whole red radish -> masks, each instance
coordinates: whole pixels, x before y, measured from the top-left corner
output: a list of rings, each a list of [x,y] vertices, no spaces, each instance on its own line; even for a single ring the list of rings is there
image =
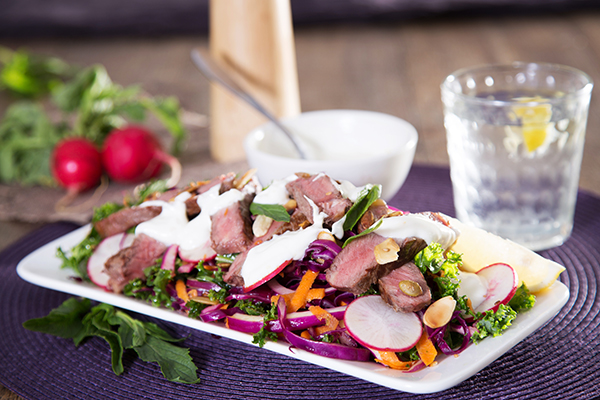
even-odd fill
[[[102,166],[100,154],[95,145],[88,139],[74,137],[61,140],[55,147],[51,159],[51,170],[54,177],[59,184],[74,195],[94,187],[99,183],[102,173]]]
[[[146,181],[158,175],[163,164],[167,164],[171,167],[172,175],[167,186],[174,186],[180,178],[181,167],[176,158],[164,152],[155,136],[145,129],[137,126],[128,126],[123,128],[113,130],[107,137],[104,142],[101,154],[102,164],[109,177],[117,182],[134,183]]]

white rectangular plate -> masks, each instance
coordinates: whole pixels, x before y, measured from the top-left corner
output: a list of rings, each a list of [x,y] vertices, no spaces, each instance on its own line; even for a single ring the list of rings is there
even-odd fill
[[[347,361],[327,358],[296,349],[292,352],[289,348],[289,344],[277,342],[268,342],[263,348],[291,357],[305,361],[390,388],[411,393],[430,393],[442,391],[452,387],[469,378],[491,363],[537,329],[554,317],[568,300],[569,292],[566,286],[560,282],[556,282],[547,290],[537,296],[537,301],[533,309],[519,315],[508,330],[500,337],[486,339],[477,345],[472,345],[457,357],[439,357],[438,365],[413,373],[406,373],[384,367],[374,362]],[[87,298],[150,316],[249,344],[253,343],[251,335],[227,329],[222,323],[206,323],[186,317],[173,311],[154,307],[144,302],[121,295],[107,292],[91,284],[76,282],[70,278],[72,271],[59,268],[62,262],[55,256],[57,248],[70,249],[84,239],[90,229],[89,225],[78,229],[38,249],[23,259],[17,266],[17,272],[22,279],[39,286]]]

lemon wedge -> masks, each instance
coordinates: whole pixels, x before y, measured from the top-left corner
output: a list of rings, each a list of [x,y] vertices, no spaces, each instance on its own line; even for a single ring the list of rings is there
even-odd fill
[[[462,270],[475,273],[486,266],[496,263],[504,263],[510,265],[517,273],[519,280],[524,283],[532,293],[537,293],[551,286],[558,278],[565,268],[559,264],[547,259],[528,249],[514,242],[505,239],[481,229],[466,225],[453,218],[447,217],[451,225],[459,230],[460,234],[456,242],[449,249],[462,255],[463,266]]]
[[[524,142],[526,147],[529,152],[533,152],[542,145],[546,141],[547,131],[552,114],[551,104],[541,104],[533,106],[514,106],[514,113],[522,120],[522,133]],[[522,103],[543,101],[545,99],[537,95],[536,97],[526,97],[516,98],[517,101]]]

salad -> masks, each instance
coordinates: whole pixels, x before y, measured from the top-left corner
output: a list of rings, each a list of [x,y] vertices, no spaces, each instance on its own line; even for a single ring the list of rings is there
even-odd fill
[[[409,373],[434,366],[446,355],[456,355],[489,336],[497,336],[510,326],[517,314],[533,307],[536,299],[527,286],[532,281],[536,291],[543,289],[539,281],[533,281],[531,271],[544,271],[544,284],[549,286],[563,269],[529,251],[511,265],[503,260],[506,242],[492,235],[483,251],[490,262],[472,256],[477,253],[462,242],[463,230],[471,241],[489,238],[442,214],[433,212],[413,213],[392,208],[379,197],[381,189],[377,184],[357,187],[348,182],[339,182],[324,174],[295,174],[262,188],[251,170],[241,176],[230,173],[207,181],[195,182],[182,189],[167,188],[161,180],[142,186],[121,204],[108,203],[95,210],[90,233],[82,242],[70,250],[57,249],[64,267],[72,268],[80,278],[112,292],[139,299],[209,323],[224,323],[227,328],[251,334],[255,343],[262,347],[268,340],[289,342],[291,346],[327,357],[377,363]],[[497,253],[494,248],[500,249],[500,260],[493,259]],[[469,265],[462,263],[468,252]]]

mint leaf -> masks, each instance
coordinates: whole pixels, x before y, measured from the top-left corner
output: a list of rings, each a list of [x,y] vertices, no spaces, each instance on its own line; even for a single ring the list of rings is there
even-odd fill
[[[380,197],[381,187],[380,185],[376,185],[367,190],[366,187],[351,207],[346,214],[346,218],[344,222],[343,227],[344,231],[348,231],[353,229],[356,224],[372,204]]]
[[[45,333],[64,338],[74,338],[85,329],[82,321],[83,316],[89,312],[91,308],[91,302],[87,298],[80,301],[75,298],[70,298],[57,308],[52,310],[47,316],[26,321],[23,323],[23,327],[29,330],[39,332]]]
[[[165,378],[172,382],[185,383],[196,383],[200,381],[197,375],[197,368],[194,364],[189,354],[189,349],[181,348],[161,340],[153,336],[148,335],[144,344],[133,348],[142,360],[148,362],[156,362],[158,363]]]
[[[252,203],[250,206],[250,212],[254,215],[264,215],[276,221],[290,222],[290,216],[284,206],[276,204],[266,204]]]
[[[153,323],[139,321],[107,304],[100,304],[91,308],[90,300],[84,299],[80,301],[74,298],[70,298],[57,308],[53,310],[45,317],[26,321],[22,324],[26,329],[46,333],[65,338],[72,338],[77,347],[86,337],[97,336],[106,340],[111,349],[111,361],[113,372],[119,376],[124,370],[122,359],[124,349],[134,349],[143,361],[158,362],[165,377],[173,382],[190,383],[195,383],[199,381],[196,374],[197,368],[189,355],[189,349],[180,348],[170,343],[182,340],[170,337],[166,332]]]
[[[353,241],[374,231],[382,224],[382,219],[380,219],[373,225],[367,229],[356,235],[349,237],[344,243],[342,247],[343,248],[344,248],[350,243]]]

